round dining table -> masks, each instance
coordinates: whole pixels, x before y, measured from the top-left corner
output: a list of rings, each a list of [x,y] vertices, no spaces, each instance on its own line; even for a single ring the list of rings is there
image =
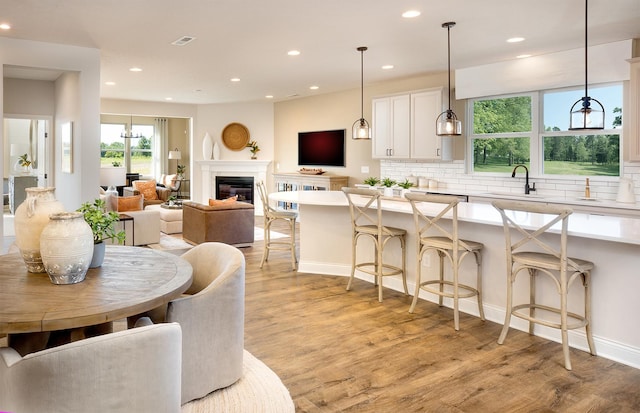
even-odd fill
[[[108,245],[102,267],[89,269],[84,281],[75,284],[57,285],[51,282],[47,273],[28,273],[20,254],[14,253],[0,256],[0,335],[60,331],[99,325],[137,315],[161,306],[185,292],[192,283],[192,267],[187,261],[173,254],[148,248]]]

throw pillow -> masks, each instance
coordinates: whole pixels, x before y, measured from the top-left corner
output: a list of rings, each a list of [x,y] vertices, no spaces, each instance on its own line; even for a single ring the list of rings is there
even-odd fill
[[[133,187],[137,190],[143,195],[145,200],[157,200],[158,198],[156,190],[156,180],[142,181],[138,180],[133,182]]]
[[[118,205],[117,212],[137,211],[141,211],[143,208],[143,202],[144,200],[142,195],[134,195],[136,196],[120,197],[117,198]]]
[[[225,205],[228,204],[233,203],[237,201],[237,195],[223,200],[209,199],[209,206]]]

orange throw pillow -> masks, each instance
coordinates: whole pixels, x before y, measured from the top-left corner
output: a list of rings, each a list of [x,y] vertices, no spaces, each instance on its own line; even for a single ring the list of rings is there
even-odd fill
[[[150,180],[148,181],[134,181],[133,184],[134,189],[138,190],[142,194],[146,200],[157,200],[158,198],[156,190],[156,180]]]
[[[237,195],[223,200],[209,199],[209,206],[225,205],[236,202],[237,200]]]
[[[143,195],[134,195],[136,196],[122,197],[117,197],[118,206],[117,210],[120,212],[135,211],[139,211],[143,209]]]

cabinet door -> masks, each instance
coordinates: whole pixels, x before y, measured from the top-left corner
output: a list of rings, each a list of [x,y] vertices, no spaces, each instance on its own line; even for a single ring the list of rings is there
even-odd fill
[[[409,95],[397,96],[373,99],[372,103],[373,113],[373,120],[372,124],[373,134],[372,156],[375,158],[408,158],[410,154],[410,128],[409,124],[410,116],[410,102]]]
[[[411,94],[411,157],[414,159],[433,159],[450,160],[452,156],[451,145],[451,139],[443,139],[436,135],[436,119],[442,111],[442,88],[438,88],[432,90]]]

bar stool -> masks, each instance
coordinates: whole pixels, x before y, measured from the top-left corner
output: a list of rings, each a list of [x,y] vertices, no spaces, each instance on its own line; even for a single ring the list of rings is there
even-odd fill
[[[382,225],[381,192],[372,189],[343,187],[342,190],[348,200],[352,226],[352,262],[351,275],[346,289],[350,290],[353,281],[357,270],[373,275],[375,279],[375,283],[378,287],[378,297],[379,303],[383,301],[382,295],[383,277],[401,274],[405,293],[408,294],[406,278],[406,230]],[[401,267],[388,264],[383,262],[383,252],[388,242],[393,239],[398,239],[401,248],[402,260]],[[358,263],[356,255],[358,241],[362,236],[370,238],[374,244],[374,261]]]
[[[258,181],[256,186],[263,205],[264,223],[264,249],[260,267],[261,269],[268,258],[270,250],[282,250],[291,252],[292,270],[297,271],[297,261],[295,249],[295,230],[298,213],[294,211],[277,210],[269,205],[266,189],[263,181]],[[279,219],[284,220],[288,222],[290,230],[290,241],[272,241],[270,237],[270,232],[271,224]]]
[[[591,309],[590,286],[591,271],[594,266],[593,262],[567,256],[567,232],[569,216],[573,211],[568,207],[511,201],[494,201],[493,205],[501,214],[505,233],[507,272],[507,303],[505,323],[497,343],[503,344],[510,326],[510,319],[512,315],[529,321],[529,333],[533,334],[534,323],[536,323],[561,330],[565,367],[568,371],[572,369],[571,365],[568,340],[568,330],[585,327],[590,353],[596,356],[591,327]],[[551,279],[560,297],[560,307],[555,307],[536,303],[535,296],[537,275],[545,275]],[[528,303],[513,306],[513,284],[521,270],[526,270],[530,277],[530,299]],[[568,291],[573,282],[579,278],[581,279],[584,289],[584,316],[568,311],[567,299]],[[557,223],[561,223],[560,241],[557,247],[541,236]],[[536,309],[559,315],[559,321],[553,321],[537,316]],[[527,220],[526,230],[519,222],[516,215],[519,211],[528,215],[532,218]],[[524,245],[528,248],[534,248],[538,251],[521,251]]]
[[[443,297],[453,298],[454,322],[454,329],[459,331],[459,298],[477,297],[480,319],[485,320],[482,301],[482,259],[481,252],[484,246],[478,242],[459,239],[458,234],[457,206],[459,201],[457,197],[431,194],[408,193],[404,196],[409,200],[412,207],[417,240],[417,270],[415,294],[409,312],[413,313],[419,297],[419,293],[421,289],[439,296],[439,306],[443,305]],[[470,252],[475,258],[477,268],[476,275],[476,288],[459,282],[459,272],[462,261]],[[422,261],[425,254],[431,251],[436,251],[439,258],[439,279],[422,281]],[[431,203],[444,205],[434,217],[428,216],[420,208],[420,203]],[[452,280],[444,280],[444,260],[445,256],[450,263],[452,270]],[[451,230],[445,229],[440,221],[451,210]]]

